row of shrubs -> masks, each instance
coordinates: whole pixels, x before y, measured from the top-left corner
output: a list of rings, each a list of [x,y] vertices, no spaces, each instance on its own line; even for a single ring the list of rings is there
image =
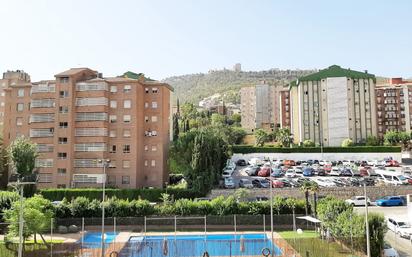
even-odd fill
[[[187,199],[180,199],[173,202],[168,201],[155,205],[150,204],[148,200],[132,200],[118,199],[114,197],[105,201],[105,215],[108,217],[137,217],[154,215],[155,216],[179,216],[216,215],[220,216],[237,214],[242,215],[255,215],[270,214],[270,203],[267,201],[254,202],[240,201],[233,196],[225,197],[221,196],[209,201],[195,201]],[[70,201],[65,199],[55,207],[56,214],[56,218],[78,218],[101,217],[101,201],[96,199],[91,200],[85,197],[78,197]],[[303,214],[305,211],[305,201],[289,198],[287,199],[279,197],[275,197],[273,201],[274,210],[276,214],[291,214],[294,208],[296,214]]]
[[[183,199],[181,198],[193,199],[204,196],[204,194],[193,190],[187,189],[179,189],[175,188],[169,189],[160,189],[156,188],[146,189],[109,189],[111,188],[105,190],[106,196],[109,197],[115,197],[118,199],[140,199],[147,200],[151,202],[159,202],[163,193],[167,193],[173,196],[174,199]],[[39,194],[40,194],[45,198],[51,201],[60,201],[65,198],[69,200],[76,198],[81,196],[90,199],[102,199],[102,189],[92,188],[81,188],[77,189],[45,189],[39,190]]]
[[[321,147],[307,147],[285,148],[278,148],[271,145],[267,145],[260,147],[249,145],[234,145],[232,147],[233,153],[240,153],[244,154],[251,153],[321,153]],[[374,153],[378,152],[397,153],[401,152],[401,146],[355,146],[353,147],[323,147],[323,153],[344,153],[348,152],[359,153]]]

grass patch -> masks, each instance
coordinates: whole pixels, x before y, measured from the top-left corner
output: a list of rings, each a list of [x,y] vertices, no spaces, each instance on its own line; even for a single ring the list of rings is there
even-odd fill
[[[287,231],[278,233],[283,238],[298,252],[303,256],[316,257],[359,257],[355,255],[351,255],[350,251],[339,244],[335,242],[328,242],[325,240],[320,239],[319,234],[313,231],[306,231],[301,234],[299,234],[293,231]]]

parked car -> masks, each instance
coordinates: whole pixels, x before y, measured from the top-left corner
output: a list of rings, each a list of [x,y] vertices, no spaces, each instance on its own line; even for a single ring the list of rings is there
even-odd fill
[[[297,170],[292,169],[288,169],[285,174],[285,176],[289,178],[293,178],[297,176],[296,171]]]
[[[224,187],[228,189],[232,189],[235,188],[235,184],[233,178],[231,177],[226,177],[224,180]]]
[[[263,164],[262,160],[261,160],[258,158],[251,158],[248,162],[249,164],[255,166],[259,166]]]
[[[244,169],[245,173],[250,176],[256,176],[258,172],[260,169],[260,167],[258,166],[248,166],[248,167]]]
[[[305,167],[303,170],[303,176],[312,176],[314,175],[314,171],[313,168],[309,167]]]
[[[225,169],[222,174],[222,177],[226,178],[227,177],[231,177],[234,172],[234,170],[230,169]]]
[[[330,180],[322,178],[317,178],[319,179],[314,179],[313,181],[318,184],[319,187],[335,187],[336,185],[335,183]]]
[[[341,170],[339,168],[335,167],[333,167],[329,173],[330,176],[340,176],[341,172]]]
[[[348,176],[350,177],[354,175],[353,171],[349,168],[343,168],[340,173],[340,176]]]
[[[240,179],[239,183],[239,187],[244,188],[253,188],[253,186],[252,182],[248,179]]]
[[[356,206],[365,206],[365,197],[363,196],[355,196],[350,199],[345,200],[345,202],[351,205]],[[370,199],[368,197],[367,199],[367,204],[368,206],[371,205]]]
[[[319,167],[316,171],[315,169],[315,174],[318,176],[326,176],[326,173],[324,169]]]
[[[258,176],[262,177],[266,177],[270,176],[272,169],[269,167],[265,166],[261,168],[260,169],[257,173]]]
[[[256,179],[252,180],[252,185],[257,188],[269,188],[270,184],[268,180],[262,179]]]
[[[383,249],[384,247],[383,252],[383,257],[399,257],[399,256],[398,252],[387,243],[385,243]]]
[[[283,175],[283,173],[281,169],[273,169],[273,170],[270,175],[272,177],[282,177]]]
[[[379,206],[400,206],[404,205],[404,203],[401,197],[397,196],[386,196],[386,197],[376,200],[376,205]]]
[[[275,179],[268,179],[268,181],[272,183],[272,187],[275,188],[280,188],[284,187],[283,182],[279,180]]]
[[[393,231],[393,232],[401,237],[405,238],[410,239],[412,235],[412,230],[411,225],[407,222],[401,221],[394,218],[388,218],[387,222],[387,226],[389,230]]]
[[[398,161],[391,159],[393,160],[387,160],[385,164],[386,167],[397,167],[401,166],[399,164],[399,162],[396,162]]]
[[[284,160],[283,163],[285,166],[295,166],[296,164],[294,160]]]
[[[244,159],[240,159],[236,161],[236,165],[241,166],[246,166],[247,164],[247,163]]]

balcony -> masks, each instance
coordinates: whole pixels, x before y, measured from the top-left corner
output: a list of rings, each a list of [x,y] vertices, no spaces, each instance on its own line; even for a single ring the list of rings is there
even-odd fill
[[[33,123],[50,122],[54,122],[54,114],[52,113],[47,113],[45,114],[31,114],[30,116],[29,123]]]

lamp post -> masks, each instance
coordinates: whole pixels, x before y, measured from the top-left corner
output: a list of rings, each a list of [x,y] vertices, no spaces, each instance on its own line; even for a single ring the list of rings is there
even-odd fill
[[[364,188],[365,206],[365,218],[366,234],[367,252],[367,257],[371,257],[370,244],[370,234],[369,230],[368,215],[368,205],[366,187],[366,183],[364,183]]]
[[[270,214],[271,232],[271,256],[273,257],[274,245],[274,239],[273,222],[273,186],[273,182],[269,174],[270,182],[270,187],[269,185],[270,190]],[[270,169],[270,173],[272,170],[272,162],[269,156]]]
[[[109,165],[110,163],[110,159],[104,160],[99,159],[98,162],[102,164],[103,170],[102,189],[102,219],[101,238],[101,256],[104,257],[105,245],[105,240],[104,236],[105,228],[104,229],[105,223],[105,209],[104,205],[105,201],[105,195],[106,175],[106,169]]]

